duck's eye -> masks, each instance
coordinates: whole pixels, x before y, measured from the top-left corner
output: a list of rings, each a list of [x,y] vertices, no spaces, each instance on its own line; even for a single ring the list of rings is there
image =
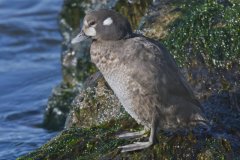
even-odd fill
[[[91,21],[89,24],[89,26],[91,26],[95,25],[96,22],[95,21]]]

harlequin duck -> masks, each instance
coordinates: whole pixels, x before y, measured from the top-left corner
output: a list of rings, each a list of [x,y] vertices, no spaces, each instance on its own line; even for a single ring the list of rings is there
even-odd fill
[[[97,66],[125,109],[137,122],[150,130],[149,142],[138,142],[125,146],[121,146],[122,152],[138,150],[147,148],[157,142],[156,134],[160,130],[177,130],[187,128],[191,128],[199,124],[207,125],[208,122],[204,115],[201,105],[196,99],[191,89],[181,74],[173,58],[163,45],[149,38],[133,33],[127,18],[112,10],[103,9],[87,13],[83,21],[83,26],[81,32],[72,41],[72,43],[77,43],[89,37],[92,38],[92,42],[90,52],[92,62]],[[126,134],[119,137],[129,136]],[[134,133],[131,135],[139,135]]]

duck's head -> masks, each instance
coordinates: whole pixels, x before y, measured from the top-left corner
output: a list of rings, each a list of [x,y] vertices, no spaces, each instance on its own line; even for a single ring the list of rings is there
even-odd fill
[[[85,39],[89,37],[95,40],[100,41],[113,41],[123,39],[129,37],[132,33],[131,25],[130,24],[127,19],[127,18],[116,12],[112,10],[111,10],[101,9],[103,10],[94,11],[87,13],[83,20],[83,26],[81,32],[72,40],[72,44],[80,42]]]

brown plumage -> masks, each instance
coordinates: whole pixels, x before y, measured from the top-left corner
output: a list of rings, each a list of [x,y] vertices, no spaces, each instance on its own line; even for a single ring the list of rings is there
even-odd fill
[[[161,44],[151,39],[132,33],[130,25],[126,18],[114,11],[108,10],[101,10],[88,13],[84,19],[84,25],[81,34],[72,41],[77,43],[80,36],[80,39],[86,35],[92,37],[93,41],[91,45],[90,53],[92,62],[97,66],[125,109],[138,123],[143,125],[151,130],[151,134],[148,142],[140,142],[120,147],[124,151],[131,151],[146,148],[156,143],[156,134],[159,129],[168,130],[177,130],[183,128],[190,128],[199,124],[204,124],[208,121],[204,117],[200,103],[195,98],[192,91],[181,74],[173,58]]]

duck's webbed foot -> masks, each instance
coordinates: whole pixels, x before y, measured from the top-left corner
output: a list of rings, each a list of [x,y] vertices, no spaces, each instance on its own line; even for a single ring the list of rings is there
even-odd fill
[[[126,152],[140,150],[150,147],[153,143],[149,141],[150,142],[136,142],[132,144],[127,145],[118,147],[118,148],[122,149],[121,152]]]
[[[146,131],[144,130],[137,132],[129,132],[118,135],[116,136],[119,138],[125,139],[138,138],[143,136],[144,135]]]
[[[132,144],[127,145],[118,147],[119,148],[123,150],[120,152],[126,152],[140,150],[144,149],[149,147],[157,142],[156,134],[157,128],[157,120],[158,120],[157,116],[153,116],[151,127],[151,130],[149,140],[148,142],[136,142]]]

